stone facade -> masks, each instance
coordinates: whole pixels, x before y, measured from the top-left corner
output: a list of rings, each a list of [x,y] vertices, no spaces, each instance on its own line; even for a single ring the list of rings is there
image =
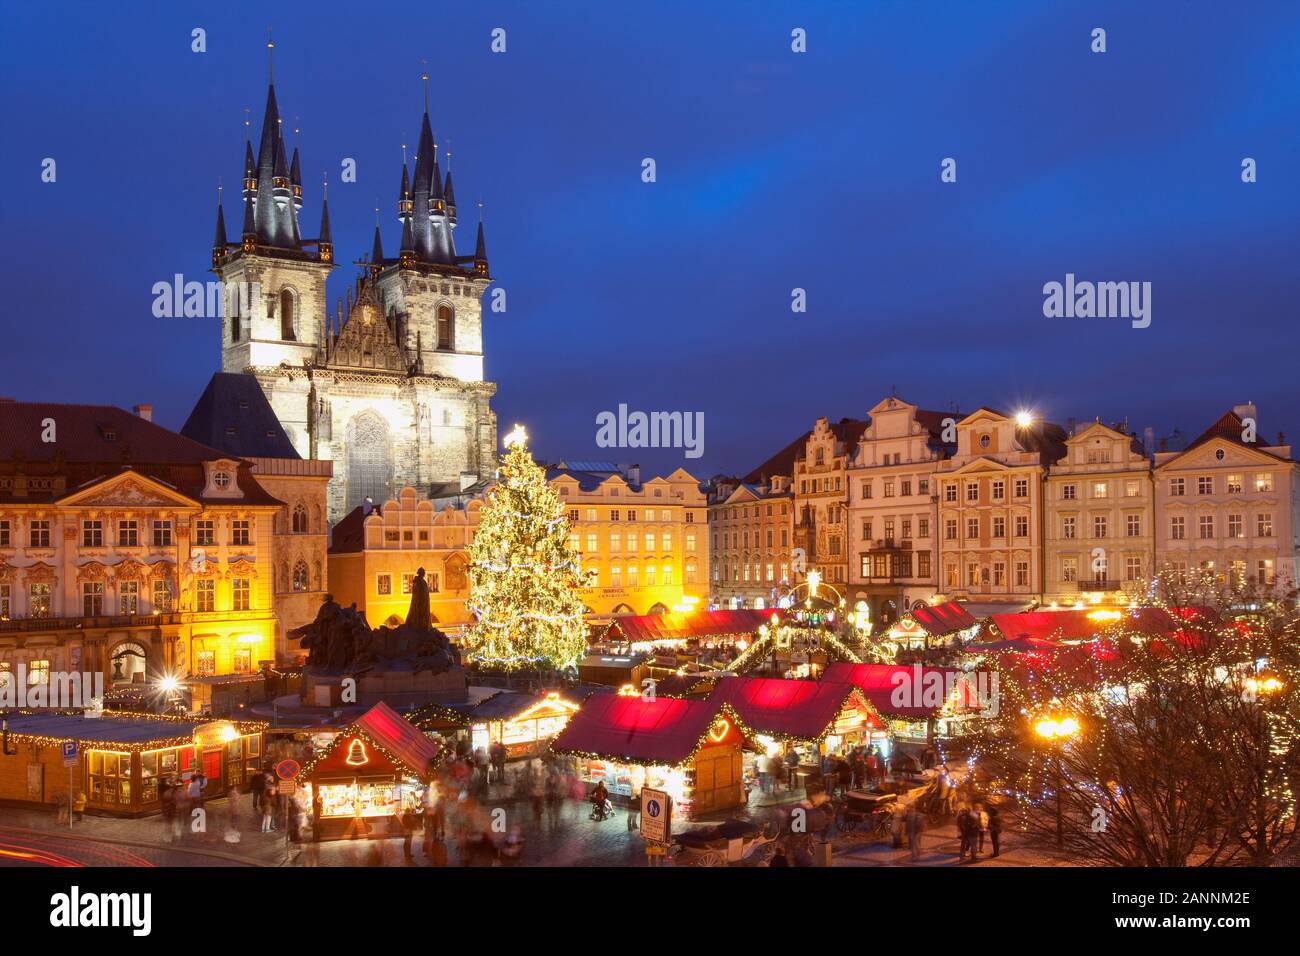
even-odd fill
[[[847,467],[867,423],[848,419],[833,424],[823,417],[818,419],[793,467],[792,486],[794,497],[794,546],[803,550],[805,570],[794,569],[794,584],[805,581],[807,572],[819,571],[822,582],[831,586],[831,591],[842,597],[848,578],[847,518],[848,492]]]
[[[791,558],[794,506],[788,476],[775,476],[763,486],[725,480],[714,483],[708,517],[711,542],[712,565],[710,605],[723,608],[761,608],[774,606],[791,585]]]
[[[941,462],[952,449],[942,442],[944,414],[930,412],[891,396],[870,409],[870,423],[859,441],[847,473],[848,495],[849,605],[866,601],[873,621],[881,625],[893,624],[908,609],[930,600],[936,593],[938,577],[938,490],[934,479]]]
[[[994,603],[1026,603],[1041,599],[1043,588],[1043,483],[1049,465],[1064,454],[1064,430],[1047,422],[1023,422],[995,410],[982,407],[956,423],[957,448],[952,457],[942,462],[937,472],[939,503],[940,594],[945,598]]]
[[[1211,570],[1226,582],[1245,579],[1284,590],[1295,587],[1298,548],[1300,485],[1290,446],[1279,435],[1276,444],[1265,444],[1252,434],[1258,413],[1252,404],[1235,407],[1184,451],[1156,453],[1155,460],[1155,554],[1158,570],[1176,571]]]
[[[1067,455],[1051,467],[1043,497],[1047,511],[1044,538],[1044,601],[1070,606],[1098,594],[1108,601],[1124,601],[1144,595],[1154,566],[1153,491],[1149,459],[1131,435],[1097,422],[1079,429],[1066,441]]]

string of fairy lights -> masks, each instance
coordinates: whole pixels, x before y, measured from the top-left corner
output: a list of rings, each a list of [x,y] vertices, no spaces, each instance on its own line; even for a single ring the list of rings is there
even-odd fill
[[[471,659],[483,665],[509,670],[539,667],[564,668],[575,664],[586,650],[585,610],[579,591],[583,581],[578,555],[570,548],[568,519],[561,498],[546,481],[544,469],[534,461],[527,447],[527,435],[518,425],[506,440],[507,452],[501,462],[498,482],[489,494],[468,553],[469,606],[476,619],[465,635]]]

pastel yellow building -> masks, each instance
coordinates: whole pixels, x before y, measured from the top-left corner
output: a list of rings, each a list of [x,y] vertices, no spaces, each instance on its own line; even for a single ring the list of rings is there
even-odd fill
[[[433,624],[453,636],[474,619],[466,603],[469,594],[466,552],[478,523],[483,500],[475,497],[460,507],[447,506],[439,510],[432,501],[420,498],[415,488],[407,486],[395,498],[367,511],[364,505],[354,509],[335,526],[328,557],[330,590],[337,602],[345,607],[355,603],[373,627],[403,623],[410,604],[410,582],[423,566],[430,589],[430,607]]]
[[[548,481],[565,504],[570,526],[570,546],[581,556],[582,570],[588,574],[588,585],[581,593],[589,614],[596,616],[656,613],[707,606],[709,574],[709,548],[706,495],[696,478],[679,468],[667,476],[640,481],[639,468],[596,462],[562,462],[547,471]]]
[[[47,682],[52,672],[102,673],[108,693],[144,690],[164,677],[183,678],[255,673],[261,663],[275,661],[275,628],[271,567],[274,516],[282,504],[259,485],[249,464],[150,423],[148,406],[138,406],[136,416],[114,407],[0,402],[0,588],[0,681],[23,665],[29,684]]]

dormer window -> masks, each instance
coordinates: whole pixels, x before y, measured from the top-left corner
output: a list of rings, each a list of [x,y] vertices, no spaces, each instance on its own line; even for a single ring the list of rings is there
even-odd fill
[[[115,442],[117,439],[117,432],[115,428],[109,427],[103,427],[101,431],[104,440],[108,442]]]

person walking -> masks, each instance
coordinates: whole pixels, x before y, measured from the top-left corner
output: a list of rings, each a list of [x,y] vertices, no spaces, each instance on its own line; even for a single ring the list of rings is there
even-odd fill
[[[403,837],[403,854],[408,863],[414,860],[412,845],[415,829],[415,813],[411,807],[407,806],[396,809],[395,815]]]
[[[552,770],[547,777],[545,785],[545,799],[548,821],[553,830],[559,823],[561,804],[561,782],[558,772]]]
[[[956,817],[956,824],[960,841],[959,848],[959,863],[965,862],[967,853],[971,852],[973,862],[973,843],[972,838],[973,832],[971,812],[964,804],[959,810]]]
[[[920,836],[923,825],[923,818],[914,800],[908,807],[906,813],[906,831],[910,857],[913,863],[919,862],[921,858]]]
[[[800,761],[797,751],[791,746],[786,751],[784,758],[784,763],[787,774],[787,789],[792,790],[796,788],[797,778],[797,771]]]
[[[262,797],[266,787],[266,776],[263,771],[257,770],[252,775],[249,783],[252,808],[256,814],[260,810]]]
[[[988,831],[989,823],[989,817],[982,802],[975,805],[975,821],[978,825],[977,838],[977,854],[984,851],[985,838]]]
[[[262,815],[262,821],[261,832],[266,833],[275,832],[274,819],[274,801],[269,793],[263,792],[261,807]]]
[[[998,858],[1000,851],[1000,839],[1002,828],[1000,813],[996,805],[990,804],[987,809],[988,823],[988,831],[992,850],[990,858]]]

